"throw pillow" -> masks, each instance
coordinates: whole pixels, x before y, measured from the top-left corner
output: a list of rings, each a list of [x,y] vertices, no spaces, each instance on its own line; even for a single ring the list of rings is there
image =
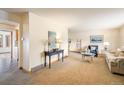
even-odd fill
[[[120,53],[120,51],[116,51],[115,54],[116,57],[118,57]]]
[[[122,51],[121,53],[120,51],[119,56],[124,56],[124,53]]]

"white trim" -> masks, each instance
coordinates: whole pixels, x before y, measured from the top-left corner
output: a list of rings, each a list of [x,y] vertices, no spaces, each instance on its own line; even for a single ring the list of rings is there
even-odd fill
[[[4,19],[0,19],[0,23],[2,24],[6,24],[16,26],[20,25],[19,24],[19,23],[11,21]]]

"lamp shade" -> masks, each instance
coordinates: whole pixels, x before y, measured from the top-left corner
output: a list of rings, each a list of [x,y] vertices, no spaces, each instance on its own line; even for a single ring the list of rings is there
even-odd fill
[[[56,39],[56,43],[62,43],[62,40],[60,39]]]
[[[117,51],[121,51],[121,49],[119,48],[117,48]]]
[[[104,42],[105,47],[106,46],[110,45],[110,43],[108,42]]]

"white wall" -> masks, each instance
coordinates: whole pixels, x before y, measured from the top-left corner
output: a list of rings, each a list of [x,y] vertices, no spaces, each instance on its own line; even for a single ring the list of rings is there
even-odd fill
[[[82,39],[82,47],[86,46],[90,44],[90,35],[104,35],[104,42],[109,42],[110,44],[109,49],[112,50],[116,50],[119,46],[119,31],[115,29],[116,30],[95,30],[89,31],[91,30],[85,31],[69,31],[69,38],[73,39],[72,40],[71,47],[70,49],[72,50],[76,50],[75,43],[76,40],[78,39]],[[103,47],[103,43],[97,45],[99,45],[99,52],[101,52],[101,50]]]
[[[124,27],[123,25],[120,29],[120,48],[124,48]]]
[[[0,19],[7,19],[8,17],[8,13],[4,11],[0,10]]]
[[[58,34],[56,35],[59,36],[62,40],[63,42],[61,48],[62,46],[62,50],[63,48],[65,52],[65,56],[69,55],[68,54],[68,30],[67,28],[62,26],[61,23],[55,24],[53,24],[55,23],[47,19],[42,18],[42,17],[30,12],[29,15],[29,24],[30,40],[30,68],[32,68],[40,65],[44,63],[43,53],[44,49],[43,41],[49,40],[48,39],[48,31],[54,31]],[[57,58],[57,57],[54,58],[53,56],[53,60]]]
[[[20,37],[22,44],[21,48],[23,49],[21,50],[23,54],[22,55],[22,59],[23,57],[22,61],[23,61],[22,65],[23,69],[27,70],[25,71],[30,71],[30,67],[29,58],[29,52],[30,54],[29,47],[30,42],[29,39],[30,41],[29,36],[29,17],[28,13],[24,13],[26,14],[22,15],[22,24],[21,22],[22,26],[22,36]]]

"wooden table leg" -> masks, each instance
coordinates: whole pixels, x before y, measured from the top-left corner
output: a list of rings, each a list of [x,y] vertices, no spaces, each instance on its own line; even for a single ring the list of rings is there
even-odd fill
[[[83,58],[85,61],[86,56],[84,54]]]
[[[62,63],[64,60],[64,52],[62,52]]]
[[[51,68],[51,56],[49,56],[49,68]]]
[[[46,56],[45,54],[44,66],[45,68],[46,66]]]
[[[60,53],[58,53],[58,62],[60,58]]]

